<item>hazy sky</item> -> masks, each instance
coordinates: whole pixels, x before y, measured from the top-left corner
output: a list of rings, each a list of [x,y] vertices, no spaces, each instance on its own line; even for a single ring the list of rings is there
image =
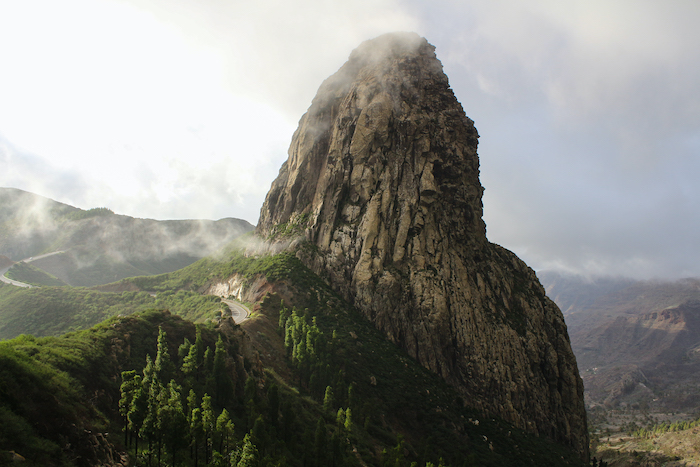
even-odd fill
[[[512,250],[536,269],[558,268],[583,273],[622,274],[640,278],[700,276],[700,1],[588,0],[583,1],[347,0],[279,0],[0,0],[0,186],[22,188],[84,209],[104,206],[123,214],[160,219],[240,217],[255,224],[264,197],[284,160],[292,133],[323,80],[337,70],[361,41],[395,30],[414,30],[434,44],[456,95],[480,132],[481,181],[485,188],[484,207],[489,239]]]

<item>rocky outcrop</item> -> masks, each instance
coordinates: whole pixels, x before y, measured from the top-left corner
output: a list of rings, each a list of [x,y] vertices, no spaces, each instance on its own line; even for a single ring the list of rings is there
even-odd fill
[[[344,297],[356,305],[386,335],[424,365],[460,389],[472,406],[575,449],[585,458],[589,454],[582,385],[561,312],[545,294],[533,271],[511,252],[487,241],[483,219],[476,129],[453,94],[432,46],[414,33],[386,35],[364,43],[352,53],[347,64],[323,83],[293,137],[288,156],[262,207],[257,233],[270,239],[296,233],[304,238],[297,255]]]

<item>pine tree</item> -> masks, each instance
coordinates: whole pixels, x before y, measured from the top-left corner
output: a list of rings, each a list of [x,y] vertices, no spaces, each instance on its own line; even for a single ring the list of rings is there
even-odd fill
[[[227,403],[232,390],[232,384],[231,379],[226,370],[226,363],[225,361],[227,356],[221,336],[220,334],[216,343],[213,366],[216,406],[221,407]]]
[[[199,451],[199,446],[203,436],[203,430],[201,410],[199,407],[194,407],[192,411],[189,430],[190,436],[191,450],[194,454],[195,467],[197,467],[198,463]]]
[[[172,378],[174,370],[169,354],[165,331],[163,331],[162,327],[159,327],[159,333],[157,343],[157,350],[156,359],[154,363],[154,372],[155,374],[161,382],[168,381]]]
[[[277,427],[278,421],[280,404],[279,401],[279,389],[276,384],[272,384],[268,391],[268,418],[270,423],[273,427]]]
[[[204,351],[204,343],[201,334],[201,329],[198,324],[196,330],[196,336],[195,343],[190,346],[187,356],[184,358],[181,370],[185,376],[190,386],[199,381],[205,349]]]
[[[149,465],[150,465],[154,442],[158,442],[156,438],[157,434],[158,403],[158,399],[161,389],[159,381],[154,373],[150,378],[150,383],[147,388],[144,388],[147,394],[146,399],[147,399],[145,416],[139,432],[141,438],[145,438],[148,440],[149,448]]]
[[[188,421],[182,405],[181,387],[171,380],[166,390],[163,391],[161,399],[164,403],[161,407],[161,413],[159,418],[160,430],[164,434],[166,447],[171,454],[171,462],[174,467],[176,464],[176,454],[184,443],[188,433]]]
[[[178,351],[178,356],[181,362],[188,354],[190,349],[192,345],[190,341],[185,336],[183,343],[179,346]]]
[[[351,433],[353,427],[351,409],[347,408],[345,412],[345,421],[344,425],[345,429],[348,433]]]
[[[278,328],[284,330],[286,322],[289,316],[289,310],[288,310],[283,306],[283,302],[282,300],[280,312],[279,313]]]
[[[340,430],[344,429],[345,425],[346,417],[345,411],[343,408],[339,408],[336,415],[336,423],[339,430]]]
[[[287,351],[287,356],[291,355],[291,352],[294,346],[294,340],[293,336],[294,326],[293,317],[288,317],[285,327],[285,348]]]
[[[128,428],[132,435],[132,438],[135,437],[135,457],[138,457],[138,441],[140,437],[140,431],[145,418],[148,406],[148,396],[142,384],[140,386],[135,388],[133,397],[127,415]]]
[[[146,356],[146,364],[143,370],[142,384],[144,388],[149,388],[152,380],[154,371],[153,362],[149,353]]]
[[[125,445],[128,449],[129,445],[129,433],[128,415],[136,390],[141,384],[141,378],[134,369],[130,371],[125,371],[121,373],[122,381],[120,388],[119,413],[124,419]]]
[[[194,383],[198,378],[198,372],[197,374],[199,357],[197,345],[192,345],[189,349],[187,356],[184,358],[181,370],[190,383]]]
[[[202,399],[201,409],[202,427],[204,433],[205,449],[205,460],[208,464],[211,455],[213,440],[212,440],[216,424],[216,420],[212,406],[211,397],[207,394],[205,394]]]
[[[316,465],[321,466],[325,466],[325,455],[327,447],[327,430],[325,422],[322,415],[318,420],[314,440],[314,445]]]
[[[250,434],[246,434],[243,441],[243,445],[241,450],[240,457],[236,464],[236,467],[256,467],[258,463],[258,452],[256,446],[252,442]]]
[[[192,413],[195,408],[199,406],[198,398],[194,390],[190,389],[187,399],[187,418],[190,423],[192,419]]]
[[[204,344],[203,339],[201,333],[201,329],[200,325],[196,325],[196,336],[194,345],[197,347],[197,353],[200,357],[201,358],[204,354],[205,349],[204,348]],[[196,363],[201,363],[201,360]]]
[[[216,431],[219,437],[219,442],[218,451],[224,455],[228,453],[229,449],[229,444],[234,434],[234,424],[231,420],[228,412],[224,407],[216,422]]]
[[[268,444],[268,440],[266,426],[263,416],[259,415],[254,422],[253,427],[250,433],[251,433],[252,440],[255,444],[259,452],[261,451],[264,453],[266,449]]]
[[[330,413],[334,410],[334,397],[333,390],[331,386],[327,386],[325,392],[323,403],[323,408],[325,412]]]

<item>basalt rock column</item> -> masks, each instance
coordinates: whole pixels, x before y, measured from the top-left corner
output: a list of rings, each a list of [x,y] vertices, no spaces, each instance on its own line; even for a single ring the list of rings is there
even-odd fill
[[[585,459],[589,453],[582,385],[561,312],[547,296],[532,270],[511,252],[487,241],[483,219],[476,130],[454,95],[432,46],[414,33],[389,34],[362,44],[338,72],[323,83],[294,135],[288,156],[262,207],[257,234],[268,237],[293,225],[303,229],[305,241],[314,246],[298,250],[299,257],[343,296],[357,306],[381,331],[424,365],[461,390],[472,406],[578,450]]]

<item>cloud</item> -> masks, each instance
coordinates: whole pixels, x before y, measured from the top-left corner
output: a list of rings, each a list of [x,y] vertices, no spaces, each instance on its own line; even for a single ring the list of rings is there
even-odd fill
[[[350,52],[362,41],[390,31],[416,29],[420,21],[405,11],[400,0],[356,0],[352,2],[335,2],[306,0],[295,2],[280,0],[268,0],[256,2],[194,2],[187,0],[127,0],[128,3],[150,13],[181,31],[190,43],[212,50],[223,59],[227,85],[235,93],[245,90],[246,94],[285,111],[295,123],[308,106],[322,80],[336,71],[346,60]]]
[[[6,72],[0,76],[0,131],[23,154],[37,154],[34,165],[60,167],[59,171],[76,174],[85,193],[81,200],[108,206],[117,211],[143,217],[238,216],[256,223],[260,205],[285,156],[294,127],[323,79],[343,63],[350,51],[362,40],[391,28],[414,25],[393,0],[350,4],[327,2],[282,2],[102,1],[68,0],[59,4],[43,0],[3,4],[0,22],[0,58]],[[0,185],[16,185],[68,201],[76,200],[28,176],[15,179],[0,173]],[[205,199],[205,207],[190,204]]]
[[[66,0],[62,2],[28,0],[0,5],[0,135],[0,185],[22,188],[84,208],[105,206],[121,213],[142,217],[242,217],[255,224],[264,196],[284,160],[294,127],[324,79],[334,73],[362,41],[393,30],[414,30],[434,44],[455,93],[480,131],[481,181],[485,187],[484,210],[490,239],[513,250],[536,269],[553,266],[581,272],[612,270],[628,275],[661,276],[700,275],[696,241],[700,188],[695,179],[700,170],[700,49],[700,4],[692,1],[583,1],[443,0],[428,3],[416,0],[205,2],[186,0]]]
[[[536,269],[556,267],[583,273],[616,273],[638,277],[700,275],[694,237],[700,226],[698,215],[700,189],[694,181],[700,169],[700,100],[696,84],[700,79],[700,30],[695,26],[700,18],[700,5],[694,2],[619,1],[521,2],[498,1],[440,2],[417,8],[421,17],[429,18],[424,32],[436,46],[456,94],[480,131],[481,180],[485,187],[484,210],[490,239],[514,250]]]

